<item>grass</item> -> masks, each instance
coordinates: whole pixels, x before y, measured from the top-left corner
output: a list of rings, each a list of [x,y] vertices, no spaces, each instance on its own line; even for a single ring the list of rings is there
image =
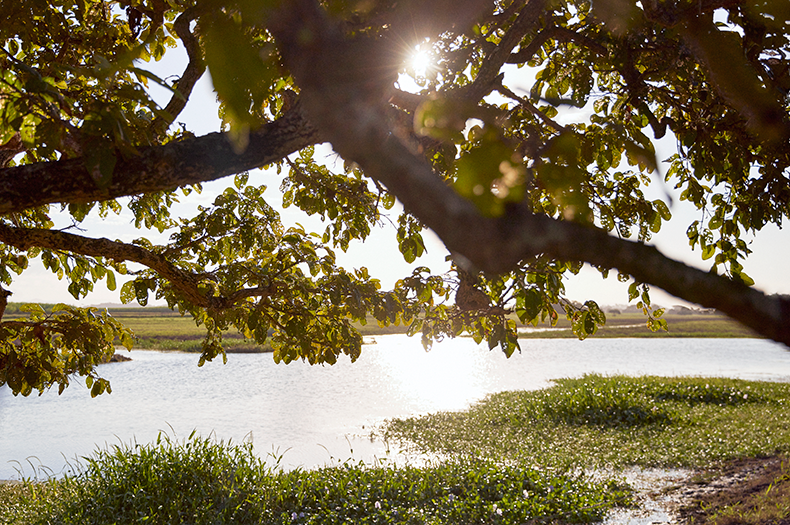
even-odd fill
[[[129,308],[111,308],[111,314],[133,331],[136,337],[135,347],[141,349],[201,352],[206,329],[195,325],[194,319],[163,307]],[[593,337],[603,338],[622,337],[757,337],[752,331],[720,314],[712,313],[694,313],[687,315],[666,315],[669,325],[669,331],[652,332],[647,328],[646,319],[640,312],[607,313],[607,322]],[[258,353],[273,351],[268,344],[259,345],[237,332],[229,331],[224,335],[225,351],[233,353]],[[520,334],[521,339],[542,338],[576,338],[570,328],[570,322],[561,314],[557,325],[548,330]],[[371,316],[366,324],[356,326],[363,336],[407,333],[407,326],[393,326],[381,327]],[[9,303],[6,315],[10,318],[23,314],[19,309],[20,303]],[[537,328],[549,328],[547,324]]]
[[[202,352],[202,342],[205,336],[205,328],[197,326],[191,317],[185,317],[164,307],[154,308],[121,308],[111,310],[112,315],[133,331],[137,339],[136,348],[198,352]],[[237,332],[229,331],[223,337],[227,353],[251,353],[272,352],[271,348],[268,344],[259,345]],[[372,317],[366,325],[359,325],[360,333],[364,336],[404,333],[408,327],[400,326],[380,327]]]
[[[142,349],[202,353],[202,343],[206,335],[205,327],[195,325],[194,319],[164,307],[152,307],[138,308],[121,307],[109,309],[111,314],[135,333],[135,348]],[[271,346],[265,343],[261,345],[244,337],[241,333],[230,330],[223,335],[223,341],[226,352],[233,353],[264,353],[273,351]],[[366,324],[357,326],[361,335],[368,336],[406,333],[408,327],[402,325],[382,327],[370,316]],[[10,303],[5,317],[11,319],[26,315],[20,309],[21,303]],[[42,305],[49,309],[54,305]]]
[[[717,469],[730,462],[790,453],[790,384],[723,379],[604,376],[593,375],[575,379],[562,379],[543,391],[496,393],[466,410],[391,421],[381,430],[384,438],[439,459],[423,467],[352,463],[337,464],[314,470],[284,471],[255,457],[250,444],[228,444],[192,436],[181,443],[163,436],[154,444],[115,447],[97,452],[65,478],[0,485],[0,525],[102,523],[253,523],[285,525],[358,523],[431,524],[589,523],[602,519],[613,507],[632,505],[632,491],[610,474],[628,465]],[[735,496],[704,499],[685,515],[694,523],[710,525],[784,523],[790,516],[790,468],[778,460],[751,460],[766,472],[747,487],[732,491]],[[721,472],[697,476],[700,484],[707,483]]]
[[[390,420],[383,431],[385,439],[399,441],[411,450],[455,457],[479,457],[562,468],[575,465],[597,468],[620,468],[626,465],[704,467],[732,458],[763,456],[790,451],[790,384],[742,381],[727,379],[604,376],[590,375],[582,378],[557,380],[555,386],[539,391],[505,392],[492,395],[463,412],[443,412],[415,418]]]
[[[255,457],[249,444],[230,445],[193,436],[181,443],[164,437],[152,445],[116,447],[95,453],[78,472],[59,480],[0,485],[0,524],[59,524],[145,523],[150,524],[186,523],[195,524],[246,523],[287,525],[359,523],[378,524],[494,524],[538,522],[588,523],[600,520],[610,508],[630,504],[631,491],[613,481],[596,481],[582,475],[502,465],[483,460],[460,460],[423,467],[397,467],[384,463],[372,466],[344,463],[311,471],[297,470],[286,472]]]
[[[196,326],[193,320],[165,308],[123,308],[112,310],[112,314],[137,334],[137,348],[202,352],[202,341],[205,336],[205,328]],[[652,332],[647,328],[645,318],[641,313],[608,314],[607,324],[593,337],[756,337],[752,331],[718,314],[668,315],[669,332]],[[228,332],[224,338],[227,352],[239,353],[272,351],[268,345],[258,345],[238,333]],[[554,330],[520,334],[520,338],[575,338],[566,319],[562,316]],[[366,324],[357,326],[363,336],[406,333],[407,326],[381,327],[372,317]]]
[[[682,337],[729,338],[760,337],[750,329],[745,327],[721,314],[715,313],[696,313],[685,315],[676,315],[668,314],[664,316],[668,323],[668,331],[653,332],[647,327],[645,315],[637,312],[607,313],[607,323],[592,337],[601,338],[643,337],[647,338],[664,337]],[[537,331],[520,334],[520,338],[574,338],[569,321],[561,314],[557,324],[552,330]],[[541,324],[538,328],[548,328]]]

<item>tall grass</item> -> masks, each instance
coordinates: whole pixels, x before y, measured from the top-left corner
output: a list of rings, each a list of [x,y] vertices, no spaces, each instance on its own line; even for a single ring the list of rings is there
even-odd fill
[[[420,468],[346,463],[310,471],[302,470],[286,471],[257,459],[250,444],[232,445],[192,436],[181,443],[164,437],[150,445],[116,446],[89,457],[79,473],[62,479],[0,486],[0,524],[132,524],[205,524],[242,523],[294,525],[355,523],[384,524],[473,524],[522,523],[534,519],[545,521],[560,519],[571,524],[599,521],[612,506],[630,504],[630,492],[613,481],[594,481],[586,477],[481,461],[457,461]]]

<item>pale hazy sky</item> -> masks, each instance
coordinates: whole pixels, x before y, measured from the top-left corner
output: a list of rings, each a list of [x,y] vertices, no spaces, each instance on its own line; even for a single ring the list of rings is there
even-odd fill
[[[790,254],[787,244],[787,234],[776,227],[766,227],[750,244],[754,252],[744,264],[745,272],[754,279],[757,287],[769,293],[790,293],[790,278],[786,269]],[[346,254],[338,253],[341,265],[357,268],[365,265],[388,288],[398,279],[412,272],[397,250],[394,227],[386,225],[376,230],[366,242],[353,245]],[[9,287],[14,294],[10,300],[17,302],[64,302],[83,306],[109,302],[120,303],[118,291],[109,292],[103,282],[96,284],[95,291],[86,298],[78,302],[67,292],[67,281],[60,281],[37,261],[31,261],[31,267]],[[645,192],[652,199],[673,196],[670,208],[674,217],[653,240],[658,248],[667,255],[706,270],[711,266],[688,247],[686,229],[700,214],[693,206],[679,200],[676,192],[665,184],[659,175]],[[586,267],[579,276],[572,277],[567,283],[568,298],[583,301],[591,298],[603,305],[625,304],[627,300],[627,285],[616,280],[614,271],[609,279],[603,280],[598,272]],[[197,136],[218,130],[217,106],[209,76],[205,75],[198,83],[186,108],[177,120],[185,123]],[[154,232],[136,230],[133,226],[131,213],[126,211],[119,216],[111,216],[105,221],[90,216],[81,226],[86,230],[84,235],[129,241],[143,235],[156,242]],[[448,267],[445,261],[446,251],[440,241],[430,232],[425,232],[428,253],[416,262],[440,273]],[[187,212],[199,204],[207,205],[230,182],[226,179],[204,185],[204,192],[200,195],[193,193],[177,207]],[[280,179],[275,173],[255,170],[250,173],[250,184],[267,184],[266,199],[276,207],[281,201],[278,188]],[[283,222],[287,225],[298,222],[309,228],[312,224],[318,232],[323,230],[315,218],[309,218],[293,207],[283,211]],[[182,57],[175,56],[168,60],[147,68],[161,74],[180,70]],[[653,302],[667,307],[682,302],[655,288],[652,293]],[[659,162],[672,154],[673,143],[665,141],[658,148]],[[528,90],[531,81],[526,78],[520,89],[517,81],[510,83],[515,92]],[[164,89],[152,90],[161,97],[165,96]],[[394,222],[397,218],[397,212],[393,211],[390,216]]]

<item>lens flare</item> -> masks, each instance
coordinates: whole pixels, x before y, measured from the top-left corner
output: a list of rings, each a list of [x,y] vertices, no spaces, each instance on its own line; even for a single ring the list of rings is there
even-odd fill
[[[420,46],[416,46],[414,52],[411,56],[410,63],[411,68],[417,78],[425,77],[432,65],[432,57],[429,49],[425,49]]]

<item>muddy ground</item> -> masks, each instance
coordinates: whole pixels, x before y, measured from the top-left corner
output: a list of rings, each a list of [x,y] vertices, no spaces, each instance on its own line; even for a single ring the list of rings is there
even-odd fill
[[[751,524],[758,525],[790,525],[790,458],[786,456],[774,456],[765,458],[752,458],[727,462],[718,469],[694,474],[682,485],[673,489],[681,501],[674,512],[679,523],[701,524],[712,523],[719,525]]]

